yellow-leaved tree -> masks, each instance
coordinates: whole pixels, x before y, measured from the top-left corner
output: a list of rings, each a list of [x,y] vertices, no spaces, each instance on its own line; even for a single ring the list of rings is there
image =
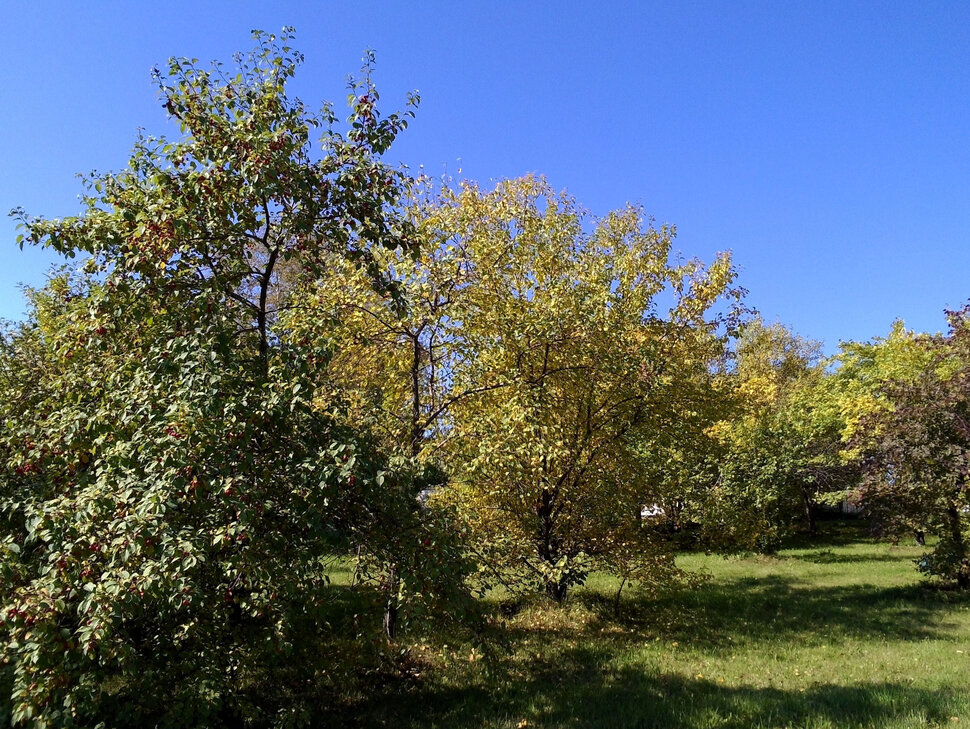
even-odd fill
[[[731,287],[736,273],[727,254],[706,266],[695,260],[679,261],[672,252],[673,228],[655,227],[633,206],[595,219],[537,177],[505,181],[489,192],[469,183],[445,185],[417,196],[412,207],[420,254],[380,252],[397,278],[400,298],[375,293],[352,267],[344,266],[345,286],[315,290],[304,320],[327,319],[338,323],[331,335],[356,346],[343,348],[325,367],[334,395],[353,416],[439,474],[429,508],[453,509],[484,572],[514,586],[537,586],[558,601],[594,567],[642,581],[660,581],[675,571],[663,537],[640,518],[644,507],[657,502],[656,487],[641,477],[645,436],[663,433],[668,445],[696,406],[696,386],[723,352],[722,325],[733,315],[740,292]]]

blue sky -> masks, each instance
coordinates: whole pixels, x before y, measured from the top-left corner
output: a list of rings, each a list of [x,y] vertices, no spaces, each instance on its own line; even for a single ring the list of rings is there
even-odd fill
[[[402,105],[407,91],[418,88],[423,100],[416,120],[388,155],[388,160],[485,182],[536,171],[597,214],[635,201],[660,222],[674,223],[682,252],[708,259],[715,251],[732,249],[752,306],[834,350],[840,339],[862,340],[885,334],[896,316],[918,331],[943,329],[943,308],[963,305],[970,291],[970,2],[609,2],[359,2],[14,3],[4,7],[6,29],[0,73],[0,210],[22,205],[31,214],[58,216],[77,213],[78,172],[123,168],[137,128],[175,135],[155,95],[149,71],[172,55],[228,60],[233,51],[250,48],[249,30],[296,26],[296,45],[307,57],[295,83],[296,93],[312,105],[326,99],[342,104],[345,76],[359,68],[363,49],[375,48],[383,110]],[[24,309],[17,282],[40,285],[54,257],[43,251],[16,249],[13,221],[0,219],[0,317],[20,318]]]

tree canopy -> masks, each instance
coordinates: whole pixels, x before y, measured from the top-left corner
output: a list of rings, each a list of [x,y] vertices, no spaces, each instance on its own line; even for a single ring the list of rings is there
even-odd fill
[[[644,437],[663,432],[677,440],[681,422],[697,403],[696,392],[723,347],[723,318],[711,315],[712,307],[735,300],[734,271],[726,255],[707,268],[695,261],[677,261],[672,254],[673,229],[651,227],[634,207],[594,220],[539,178],[505,181],[489,192],[467,183],[444,187],[416,197],[411,211],[422,248],[415,259],[391,251],[381,255],[395,272],[408,313],[395,318],[389,302],[372,291],[356,270],[346,268],[348,286],[319,288],[310,295],[309,320],[330,315],[338,324],[334,335],[362,343],[331,363],[336,392],[357,391],[356,399],[392,439],[405,444],[413,455],[438,464],[447,475],[433,499],[454,506],[472,531],[474,548],[490,573],[516,584],[537,583],[558,600],[594,566],[649,579],[670,568],[663,549],[641,525],[641,509],[658,499],[658,489],[638,475]]]

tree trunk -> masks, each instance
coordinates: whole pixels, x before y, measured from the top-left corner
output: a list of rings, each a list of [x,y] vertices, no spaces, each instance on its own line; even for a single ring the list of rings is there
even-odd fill
[[[351,587],[358,585],[361,581],[360,566],[363,548],[359,543],[355,549],[355,554],[354,567],[351,578]]]
[[[421,358],[420,334],[423,329],[423,325],[412,338],[412,346],[411,383],[412,391],[410,435],[410,451],[412,458],[416,458],[420,452],[424,433],[424,428],[421,421],[421,384],[420,380]],[[384,586],[385,592],[385,605],[383,619],[383,626],[385,634],[388,640],[393,640],[396,634],[398,614],[398,594],[400,587],[400,581],[396,569],[396,563],[389,565],[387,577]]]
[[[561,604],[565,598],[567,591],[567,585],[562,581],[549,580],[547,581],[545,590],[548,597]]]
[[[260,280],[260,286],[259,301],[257,311],[257,327],[259,339],[259,360],[262,374],[265,379],[268,375],[269,368],[268,310],[267,305],[268,293],[279,251],[275,248],[270,251],[265,268]],[[267,239],[269,232],[269,220],[266,221],[267,229],[266,233]]]
[[[801,490],[804,512],[808,528],[810,534],[814,535],[817,531],[817,527],[811,494],[809,492],[806,488],[802,488]]]
[[[399,588],[399,579],[396,573],[396,565],[392,564],[389,568],[385,586],[386,599],[383,620],[383,629],[388,640],[394,640],[396,633],[398,610],[397,595]]]
[[[615,595],[614,602],[614,617],[619,620],[620,617],[620,604],[621,594],[624,587],[627,581],[626,577],[622,577],[619,587]]]
[[[422,349],[419,337],[423,328],[422,326],[412,338],[412,358],[410,375],[412,392],[410,434],[410,451],[412,457],[416,457],[420,453],[424,430],[422,421],[421,358]]]
[[[539,536],[537,549],[540,559],[550,566],[554,567],[560,559],[561,541],[555,534],[555,525],[553,517],[555,498],[552,492],[544,487],[536,504],[536,513],[539,520]],[[567,584],[562,580],[547,579],[545,587],[546,594],[558,603],[563,601],[567,591]]]
[[[963,589],[970,587],[970,571],[967,559],[967,554],[959,511],[956,505],[951,504],[947,509],[948,524],[950,532],[949,536],[953,544],[955,556],[957,560],[957,567],[956,580],[959,587]]]

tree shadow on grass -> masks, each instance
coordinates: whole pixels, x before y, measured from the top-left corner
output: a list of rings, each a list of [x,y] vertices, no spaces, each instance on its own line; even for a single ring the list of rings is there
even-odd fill
[[[789,726],[854,728],[883,726],[895,720],[905,720],[913,726],[941,725],[968,707],[960,691],[930,690],[889,682],[851,685],[816,684],[801,690],[748,686],[726,686],[711,680],[653,673],[639,669],[610,667],[599,652],[582,649],[559,653],[554,662],[536,661],[526,665],[510,680],[469,687],[430,686],[403,694],[375,694],[331,719],[352,727],[392,726],[411,727],[651,727],[671,729],[775,727]]]
[[[673,729],[771,727],[877,727],[901,721],[908,726],[945,725],[953,715],[965,716],[970,708],[964,691],[927,688],[896,682],[806,684],[804,690],[768,686],[728,685],[706,678],[660,673],[647,665],[623,665],[618,659],[654,637],[679,642],[684,649],[719,652],[743,646],[786,649],[792,644],[837,644],[849,636],[861,639],[913,641],[943,636],[953,602],[964,602],[969,598],[913,586],[887,588],[870,585],[822,587],[779,576],[764,578],[719,579],[685,592],[656,599],[635,596],[624,600],[624,618],[612,618],[612,601],[607,594],[577,591],[570,607],[532,610],[529,620],[493,624],[496,636],[515,648],[515,654],[500,655],[483,665],[458,654],[449,670],[431,673],[420,681],[393,680],[373,686],[371,691],[327,716],[319,725],[430,727],[667,727]]]
[[[945,592],[922,585],[886,586],[867,584],[823,586],[783,574],[763,577],[721,577],[683,591],[652,597],[630,591],[623,593],[621,618],[613,617],[614,598],[606,591],[577,590],[562,609],[529,605],[522,615],[503,620],[497,603],[485,643],[509,646],[508,654],[499,649],[488,662],[469,661],[467,653],[451,656],[451,666],[404,678],[386,675],[316,720],[315,725],[361,727],[662,727],[685,729],[795,726],[822,729],[867,727],[949,725],[953,715],[966,719],[970,704],[964,691],[914,686],[905,681],[840,684],[805,684],[804,689],[718,683],[708,678],[660,673],[648,664],[624,665],[622,656],[631,655],[648,640],[678,641],[683,649],[704,653],[729,652],[743,647],[771,654],[798,645],[837,645],[846,639],[916,641],[952,636],[952,606],[970,602],[970,596],[960,592]],[[462,639],[441,634],[432,642],[462,645]]]
[[[915,558],[908,554],[856,554],[835,552],[827,549],[821,549],[801,554],[785,554],[783,558],[811,562],[817,564],[843,564],[875,562],[885,563],[906,562],[913,562]]]
[[[872,527],[867,520],[859,519],[836,519],[819,521],[817,531],[813,533],[805,531],[791,535],[785,540],[784,549],[790,549],[825,547],[839,547],[863,544],[880,544],[884,541],[873,533]]]
[[[970,602],[970,596],[958,593],[946,593],[921,585],[885,587],[864,584],[823,587],[780,576],[754,578],[718,579],[688,591],[651,600],[631,600],[624,606],[627,626],[643,634],[665,637],[699,647],[711,647],[760,643],[781,643],[824,644],[850,637],[864,639],[922,640],[940,637],[949,628],[948,617],[952,604]],[[603,596],[585,596],[592,608],[602,613],[607,608]]]

